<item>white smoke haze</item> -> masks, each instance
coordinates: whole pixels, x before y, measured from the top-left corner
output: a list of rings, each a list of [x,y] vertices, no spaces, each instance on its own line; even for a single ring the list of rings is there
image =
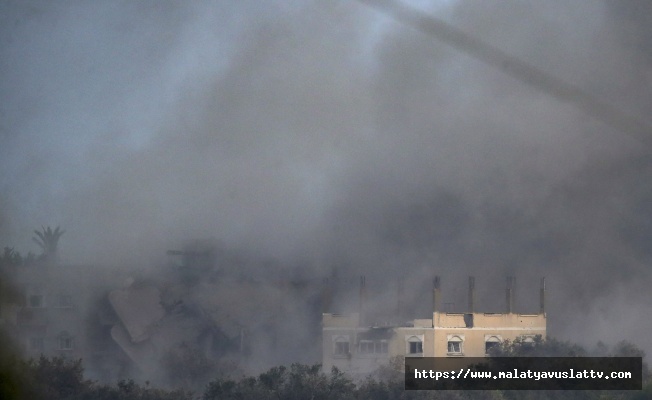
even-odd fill
[[[536,311],[538,278],[548,276],[549,335],[591,345],[628,339],[652,354],[648,316],[650,307],[652,216],[652,148],[565,103],[363,4],[342,1],[175,3],[147,2],[7,2],[0,7],[0,243],[29,251],[33,228],[59,225],[67,230],[59,245],[65,263],[141,267],[164,263],[166,250],[195,239],[212,238],[255,259],[273,259],[280,268],[301,265],[306,276],[329,276],[335,266],[342,281],[366,274],[371,301],[386,309],[394,307],[396,279],[404,278],[405,303],[419,316],[428,315],[431,276],[442,275],[444,300],[464,306],[467,275],[476,275],[478,303],[497,311],[503,308],[505,275],[518,276],[517,301],[524,310]],[[458,1],[413,3],[421,9],[649,123],[652,96],[652,6],[644,0]],[[246,267],[252,276],[269,273],[262,264]],[[349,309],[358,301],[352,294]]]

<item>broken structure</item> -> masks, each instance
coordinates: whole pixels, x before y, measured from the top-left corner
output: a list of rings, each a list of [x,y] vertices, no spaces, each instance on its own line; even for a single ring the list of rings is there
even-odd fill
[[[226,263],[209,248],[197,245],[180,251],[169,251],[168,255],[181,257],[157,274],[150,274],[146,279],[130,280],[124,287],[110,291],[107,299],[116,317],[110,336],[145,377],[170,375],[174,380],[186,374],[188,379],[201,383],[202,378],[213,377],[234,365],[253,374],[277,364],[292,362],[313,362],[318,355],[314,339],[319,333],[319,304],[320,284],[311,280],[253,277],[226,271],[220,266]],[[296,321],[311,321],[311,326],[298,331]]]
[[[45,259],[38,259],[23,265],[5,266],[3,271],[15,287],[16,297],[12,302],[0,305],[1,314],[0,329],[5,330],[14,341],[18,351],[28,358],[37,358],[42,355],[61,357],[67,359],[83,359],[85,371],[88,377],[95,379],[105,378],[110,379],[122,376],[125,371],[128,359],[124,357],[106,334],[106,328],[110,328],[112,320],[101,306],[104,294],[110,287],[115,285],[120,272],[88,265],[80,266],[58,264]]]
[[[540,308],[537,314],[515,314],[513,305],[514,293],[514,277],[508,278],[506,293],[506,307],[504,313],[485,313],[475,311],[475,278],[469,277],[468,311],[464,313],[441,312],[440,278],[436,277],[433,283],[432,301],[433,309],[432,318],[414,320],[404,324],[385,326],[367,321],[366,298],[366,280],[362,277],[360,283],[360,299],[358,312],[345,315],[324,313],[322,320],[322,363],[325,371],[334,366],[355,376],[365,376],[395,357],[485,357],[493,347],[507,340],[513,341],[518,338],[526,342],[533,342],[537,334],[546,337],[545,291],[545,279],[541,280],[540,299]]]

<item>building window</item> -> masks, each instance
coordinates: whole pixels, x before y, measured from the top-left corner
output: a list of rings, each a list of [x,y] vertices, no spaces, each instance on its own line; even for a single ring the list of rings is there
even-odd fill
[[[410,355],[422,355],[423,353],[423,335],[419,335],[421,336],[410,336],[407,340],[407,351],[406,353]]]
[[[409,345],[409,352],[410,354],[414,354],[423,353],[423,346],[422,342],[418,341],[420,342],[410,342]]]
[[[72,308],[72,297],[69,295],[59,295],[57,298],[57,307],[60,308]]]
[[[44,307],[44,297],[43,295],[33,294],[28,297],[28,307],[33,308],[40,308]]]
[[[388,345],[387,341],[379,341],[361,340],[359,344],[359,353],[363,355],[384,354],[388,354]]]
[[[334,339],[334,345],[333,352],[334,356],[342,357],[349,356],[350,353],[349,340],[348,336],[339,336]]]
[[[365,340],[364,341],[360,341],[359,346],[359,350],[360,354],[373,354],[375,351],[375,345],[373,341],[369,341]]]
[[[522,345],[528,347],[533,347],[535,344],[535,336],[533,335],[522,335],[521,337]]]
[[[486,355],[490,355],[492,349],[497,348],[498,348],[501,342],[502,342],[502,338],[500,336],[494,335],[485,335],[485,353]]]
[[[379,341],[375,343],[375,352],[378,354],[388,354],[388,342],[383,340],[384,341]]]
[[[464,339],[462,335],[448,335],[447,348],[447,355],[463,355],[463,343]]]
[[[349,343],[347,342],[336,342],[335,347],[335,355],[348,355],[349,353]]]
[[[58,337],[58,345],[59,350],[73,350],[74,346],[74,338],[66,332],[62,332]]]
[[[31,351],[35,351],[42,352],[44,349],[44,339],[41,337],[31,337],[29,341],[29,348]]]

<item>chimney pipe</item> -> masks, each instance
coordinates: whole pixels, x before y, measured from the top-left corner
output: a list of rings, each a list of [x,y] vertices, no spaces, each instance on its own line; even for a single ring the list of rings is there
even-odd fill
[[[331,307],[332,299],[332,291],[333,293],[332,284],[328,278],[323,278],[322,299],[322,313],[328,313]]]
[[[399,322],[402,322],[403,318],[403,279],[399,277],[397,283],[397,314],[396,314]]]
[[[432,303],[433,313],[438,312],[441,306],[441,297],[440,282],[440,278],[439,276],[435,276],[433,280],[433,305]]]
[[[365,314],[366,310],[366,279],[364,275],[360,277],[359,305],[359,326],[363,326],[366,322]]]
[[[469,284],[468,301],[469,313],[473,313],[474,311],[475,290],[475,279],[473,276],[469,276]]]
[[[540,314],[545,314],[545,294],[546,290],[545,277],[541,277],[540,296]]]
[[[506,312],[509,313],[513,313],[515,283],[515,277],[511,276],[507,276],[506,298]]]

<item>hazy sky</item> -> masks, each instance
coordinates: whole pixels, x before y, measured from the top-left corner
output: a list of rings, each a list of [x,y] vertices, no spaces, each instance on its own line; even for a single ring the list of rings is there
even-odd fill
[[[161,261],[166,250],[193,239],[214,238],[233,248],[328,274],[333,265],[380,280],[403,275],[417,286],[437,271],[450,286],[465,287],[464,276],[475,273],[480,297],[503,299],[504,276],[515,273],[523,284],[535,287],[541,275],[549,276],[551,329],[557,336],[587,340],[628,338],[652,351],[648,320],[639,318],[651,308],[652,201],[650,148],[613,128],[450,47],[359,3],[346,1],[102,2],[4,1],[0,7],[0,244],[33,251],[32,230],[43,225],[60,225],[67,231],[60,244],[62,260],[76,264],[138,265]],[[652,99],[652,8],[646,0],[511,1],[499,0],[413,3],[418,7],[650,123]]]

